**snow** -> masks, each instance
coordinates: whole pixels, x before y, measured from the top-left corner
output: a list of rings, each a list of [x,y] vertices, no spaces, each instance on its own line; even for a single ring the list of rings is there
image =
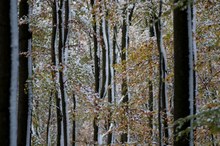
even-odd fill
[[[17,144],[17,136],[16,138],[17,132],[17,96],[18,78],[18,63],[19,65],[18,58],[18,26],[17,21],[18,23],[17,12],[17,1],[15,0],[10,0],[10,14],[11,38],[11,50],[12,48],[11,57],[12,62],[11,71],[11,81],[10,94],[11,92],[10,99],[10,109],[9,107],[10,113],[10,146],[16,146]]]

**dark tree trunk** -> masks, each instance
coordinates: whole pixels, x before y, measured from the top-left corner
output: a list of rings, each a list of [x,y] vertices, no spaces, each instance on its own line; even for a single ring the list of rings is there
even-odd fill
[[[19,61],[19,89],[18,110],[18,145],[21,146],[25,145],[29,146],[30,144],[30,134],[31,128],[30,130],[31,125],[31,121],[32,99],[30,91],[31,85],[31,81],[28,81],[28,78],[31,78],[30,74],[31,74],[30,70],[32,70],[31,66],[27,65],[32,62],[30,62],[31,55],[31,51],[29,47],[31,46],[30,42],[31,38],[31,34],[29,31],[29,5],[27,0],[21,0],[19,4],[19,18],[24,20],[24,22],[19,25],[19,54],[20,52]]]
[[[116,52],[117,44],[117,28],[116,24],[114,24],[113,33],[113,37],[112,50],[113,48],[112,55],[112,65],[114,66],[117,62],[117,56]],[[112,73],[113,81],[113,87],[114,87],[113,91],[114,89],[113,93],[113,97],[115,97],[116,92],[116,88],[115,77],[116,71],[114,67],[113,68],[113,75]]]
[[[156,18],[155,29],[156,31],[157,43],[159,54],[159,79],[160,77],[159,84],[159,90],[158,109],[158,114],[159,130],[160,136],[159,134],[160,140],[160,145],[163,145],[163,142],[166,146],[169,135],[168,137],[168,132],[167,115],[166,111],[167,107],[166,102],[167,98],[166,79],[166,70],[167,72],[166,63],[167,65],[166,58],[166,54],[165,49],[163,45],[162,34],[161,20],[162,10],[162,0],[160,0],[159,13],[158,18]],[[163,138],[165,140],[165,144],[163,140]]]
[[[148,83],[149,85],[149,94],[148,107],[150,112],[153,112],[153,84],[151,80],[150,79]],[[150,133],[152,136],[153,132],[153,116],[154,115],[150,114],[149,119],[149,126],[151,130]]]
[[[52,68],[52,73],[51,71],[54,87],[54,88],[51,92],[55,91],[54,92],[55,99],[56,101],[56,105],[57,121],[57,146],[60,146],[61,144],[62,120],[62,119],[61,102],[59,97],[58,96],[58,92],[56,86],[56,73],[55,69],[57,65],[56,60],[55,50],[55,45],[57,33],[57,2],[58,1],[54,0],[52,6],[52,30],[51,47],[51,54]]]
[[[126,61],[127,47],[128,43],[127,38],[128,40],[127,31],[128,31],[127,28],[127,11],[125,6],[123,14],[124,15],[123,20],[122,28],[121,51],[121,61],[123,65],[123,70],[122,70],[124,74],[126,71]],[[126,116],[126,114],[128,106],[127,103],[128,105],[128,90],[127,79],[127,75],[126,75],[122,77],[121,91],[122,99],[123,97],[122,103],[124,104],[123,107],[124,112],[124,116]],[[125,127],[124,131],[121,136],[121,143],[126,143],[128,139],[127,129],[128,131],[128,126],[127,124],[123,127]],[[128,119],[123,119],[126,120]]]
[[[178,7],[174,9],[174,57],[175,61],[174,66],[174,121],[176,121],[181,118],[184,118],[188,116],[193,113],[193,67],[192,44],[192,40],[191,17],[191,10],[190,6],[189,1],[185,1],[187,2],[184,2],[184,7]],[[180,129],[177,128],[177,124],[174,128],[174,146],[184,146],[191,145],[193,141],[193,138],[189,136],[191,134],[187,134],[182,137],[178,137],[178,140],[177,137],[178,133],[183,130],[184,130],[189,127],[190,127],[190,122],[186,121]],[[175,2],[180,2],[177,0],[175,0]]]
[[[59,41],[58,48],[59,72],[59,82],[61,98],[62,107],[63,125],[63,129],[64,135],[63,133],[64,139],[64,146],[68,146],[69,139],[68,126],[68,118],[67,113],[68,115],[67,108],[67,99],[65,91],[64,78],[64,71],[65,65],[63,56],[64,56],[63,52],[64,53],[67,36],[67,32],[64,31],[65,36],[63,36],[63,29],[65,30],[62,25],[63,22],[66,26],[67,24],[65,24],[69,22],[66,21],[68,20],[63,20],[63,16],[62,18],[63,12],[63,4],[65,4],[64,6],[66,5],[63,0],[60,0],[60,6],[58,12],[58,17],[59,23],[58,23]],[[64,7],[65,9],[69,7]],[[65,14],[65,16],[67,15],[69,14]]]
[[[0,1],[0,57],[0,111],[0,146],[16,146],[17,144],[17,100],[18,68],[18,26],[17,21],[18,23],[17,16],[17,1],[8,0],[6,1]]]
[[[148,106],[148,110],[151,112],[153,112],[153,105],[154,107],[153,102],[153,84],[152,80],[153,80],[152,76],[152,72],[153,68],[151,63],[150,62],[149,72],[150,70],[150,75],[148,83],[149,89],[149,93]],[[154,37],[155,35],[154,30],[154,26],[153,17],[150,17],[149,20],[149,25],[148,23],[149,31],[149,37]],[[153,138],[153,114],[150,114],[149,117],[149,125],[148,123],[150,130],[150,138],[152,139],[150,139],[152,142]]]
[[[49,102],[48,113],[47,128],[47,132],[46,130],[47,136],[46,134],[47,137],[46,138],[47,146],[50,146],[50,130],[51,118],[51,114],[52,100],[53,94],[51,91],[51,94],[49,98]]]
[[[95,3],[94,0],[91,0],[91,5],[93,9],[93,15],[92,13],[93,23],[93,35],[94,51],[94,66],[95,74],[94,72],[95,80],[95,90],[96,94],[99,94],[99,81],[100,77],[99,76],[100,70],[99,63],[98,52],[98,48],[97,31],[96,18],[95,9],[95,5],[94,7]],[[98,139],[98,130],[97,119],[97,115],[94,116],[93,125],[94,130],[93,133],[94,136],[93,137],[94,143],[97,143]]]
[[[72,146],[75,146],[76,144],[76,115],[75,117],[76,113],[76,100],[75,93],[73,93],[73,122],[72,135]]]
[[[103,32],[104,31],[102,26],[103,24],[101,23],[104,23],[103,20],[101,20],[100,25],[100,43],[102,50],[102,69],[101,67],[102,71],[102,83],[100,89],[101,87],[100,92],[100,98],[104,98],[104,96],[106,92],[106,58],[107,60],[106,52],[106,47],[107,49],[106,45],[105,47],[104,38],[102,38],[106,36],[103,36]]]

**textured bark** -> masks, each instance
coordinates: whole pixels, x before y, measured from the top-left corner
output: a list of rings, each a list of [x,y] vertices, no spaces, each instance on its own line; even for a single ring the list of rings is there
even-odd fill
[[[32,51],[28,50],[30,45],[31,45],[29,39],[31,39],[31,34],[29,31],[29,21],[28,23],[29,15],[29,5],[27,0],[21,0],[19,4],[19,17],[20,19],[24,19],[25,22],[21,23],[19,26],[19,50],[20,54],[19,59],[19,88],[18,109],[18,145],[21,146],[26,145],[30,145],[30,132],[31,122],[31,116],[32,102],[32,98],[30,93],[31,81],[28,81],[29,75],[31,78],[28,67],[29,59],[27,58],[31,58],[30,54],[31,52]]]
[[[189,89],[192,85],[193,81],[193,79],[191,79],[190,75],[193,75],[192,56],[192,52],[191,34],[191,24],[190,20],[191,16],[189,16],[190,6],[188,5],[188,1],[184,2],[184,6],[188,6],[184,9],[182,7],[178,7],[174,9],[174,57],[175,61],[174,68],[174,121],[176,121],[180,118],[185,118],[185,117],[190,115],[192,109],[190,109],[191,105],[190,100],[192,94],[193,96],[193,89]],[[190,126],[190,122],[185,122],[181,128],[177,130],[177,126],[174,126],[174,146],[185,146],[190,145],[190,141],[192,141],[191,137],[190,139],[190,134],[187,134],[182,137],[180,137],[176,139],[179,132],[183,130],[184,130]],[[175,0],[176,3],[179,0]]]
[[[16,5],[16,1],[12,1],[8,0],[9,1],[0,1],[0,57],[0,111],[0,145],[2,146],[17,145],[17,139],[13,136],[17,136],[16,131],[17,133],[17,117],[13,117],[13,115],[17,115],[17,109],[16,105],[17,105],[16,101],[17,97],[16,95],[17,87],[18,61],[18,41],[17,43],[18,36],[17,29],[16,31],[14,30],[18,28],[16,27],[14,28],[10,27],[14,24],[17,24],[17,19],[12,18],[12,16],[17,16],[17,9],[16,11],[15,9],[13,14],[11,10],[14,9],[12,6]],[[14,41],[13,38],[17,38]]]
[[[57,33],[57,1],[55,0],[53,1],[52,10],[52,28],[51,45],[51,59],[52,65],[54,69],[52,72],[51,71],[54,86],[54,90],[52,92],[54,91],[54,94],[56,102],[56,106],[57,122],[57,146],[59,146],[61,145],[61,141],[62,119],[61,102],[59,97],[58,96],[58,92],[56,86],[56,73],[55,69],[57,65],[56,60],[55,49],[55,45]]]

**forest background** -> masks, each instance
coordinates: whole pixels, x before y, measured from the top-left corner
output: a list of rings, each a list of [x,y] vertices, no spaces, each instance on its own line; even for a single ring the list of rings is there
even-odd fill
[[[209,145],[216,146],[220,144],[219,138],[220,126],[220,62],[220,2],[216,0],[121,0],[76,0],[72,1],[66,0],[20,0],[15,3],[19,13],[13,12],[18,17],[19,51],[18,95],[15,102],[18,107],[14,110],[17,115],[17,124],[16,137],[18,145],[55,145],[59,146],[78,145],[157,145],[161,146],[166,145],[184,146],[189,145],[205,146]],[[5,103],[7,95],[0,91],[1,103],[5,108],[9,109]],[[0,125],[2,129],[10,129],[4,123],[0,119]],[[0,137],[3,143],[5,134],[2,130]],[[1,65],[1,79],[3,79],[4,69]],[[1,45],[4,37],[1,28]],[[1,58],[5,55],[1,46]],[[0,117],[5,117],[2,108]],[[7,139],[3,145],[12,139]],[[3,80],[0,87],[5,85]],[[3,65],[5,60],[1,59]]]

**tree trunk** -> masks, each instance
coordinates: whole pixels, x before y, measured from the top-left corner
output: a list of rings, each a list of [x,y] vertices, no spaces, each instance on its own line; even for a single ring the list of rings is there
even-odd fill
[[[17,102],[18,68],[18,33],[17,4],[17,0],[10,0],[6,1],[0,1],[0,57],[0,111],[0,146],[17,146]]]
[[[192,114],[193,114],[193,59],[192,44],[191,11],[190,1],[185,1],[183,6],[185,7],[186,5],[186,8],[181,7],[180,6],[174,9],[174,57],[175,61],[174,66],[174,121],[176,121],[181,118],[184,118]],[[182,137],[177,137],[178,133],[183,130],[184,130],[189,127],[191,123],[187,121],[183,125],[179,130],[175,124],[174,129],[174,146],[182,146],[193,145],[193,134],[187,134]],[[175,0],[175,2],[180,2],[180,0]]]
[[[57,67],[55,51],[56,49],[55,45],[57,33],[57,1],[55,0],[53,1],[52,10],[52,28],[51,45],[51,53],[52,71],[51,71],[54,87],[54,89],[50,92],[55,92],[54,94],[56,102],[56,106],[57,120],[57,146],[59,146],[61,145],[61,141],[62,125],[62,118],[61,103],[60,98],[58,96],[58,90],[56,86],[57,81],[56,80],[56,73],[55,68]]]
[[[152,64],[150,62],[149,66],[150,64],[149,69],[150,73],[149,73],[150,75],[148,83],[149,89],[149,93],[148,106],[148,110],[151,112],[153,112],[153,105],[154,107],[153,100],[153,84],[152,80],[153,80],[152,74],[153,70]],[[150,16],[149,21],[149,37],[154,37],[155,35],[154,30],[154,26],[153,17]],[[153,114],[150,114],[149,117],[149,125],[148,123],[150,130],[150,137],[151,139],[149,140],[153,141],[154,132],[153,131]]]
[[[95,10],[94,1],[95,0],[91,0],[91,5],[93,9],[93,15],[92,13],[93,23],[93,35],[94,51],[94,62],[95,74],[94,72],[95,80],[95,93],[98,94],[99,94],[99,80],[100,76],[99,78],[100,69],[99,65],[98,50],[97,32],[96,17]],[[98,139],[98,130],[97,119],[97,115],[94,116],[93,125],[94,130],[93,132],[93,136],[94,134],[93,139],[94,143],[97,143]]]
[[[73,122],[72,135],[72,146],[75,146],[76,144],[76,115],[75,117],[76,113],[76,100],[75,93],[73,93]]]
[[[127,9],[125,6],[123,14],[124,15],[123,20],[122,28],[121,51],[121,61],[123,65],[123,73],[126,73],[126,57],[128,44],[127,27]],[[127,75],[124,75],[122,78],[121,90],[121,94],[123,99],[122,102],[124,105],[123,104],[124,115],[126,118],[126,114],[128,107],[128,92],[127,79]],[[127,135],[128,125],[126,124],[124,130],[126,130],[122,133],[121,138],[121,143],[126,143],[128,139],[128,133]],[[125,124],[127,121],[127,119],[123,119],[125,120]]]
[[[68,146],[69,140],[68,117],[67,101],[67,97],[65,92],[64,77],[64,70],[65,66],[64,59],[64,53],[67,35],[67,32],[65,32],[63,27],[63,23],[69,23],[65,21],[65,18],[63,22],[63,11],[66,7],[63,8],[64,1],[62,0],[60,0],[60,6],[58,12],[58,17],[59,23],[58,23],[59,41],[58,48],[59,72],[59,82],[61,98],[62,108],[63,124],[63,128],[64,136],[63,134],[64,140],[64,146]],[[65,35],[64,37],[63,33],[63,31]],[[67,15],[69,14],[65,14],[65,16]]]
[[[165,49],[163,45],[162,30],[161,24],[162,6],[162,0],[160,0],[159,13],[159,14],[156,21],[155,26],[157,40],[157,44],[159,53],[159,79],[160,77],[159,84],[159,90],[158,109],[158,116],[159,128],[160,146],[165,145],[163,144],[167,145],[169,135],[168,130],[167,115],[166,111],[167,112],[167,91],[166,80],[167,64],[166,57],[166,53]]]
[[[106,43],[105,43],[107,47],[106,46],[107,50],[107,55],[106,55],[108,60],[107,63],[108,61],[107,68],[108,66],[107,81],[107,93],[109,105],[111,105],[112,101],[112,63],[111,50],[112,48],[110,44],[110,31],[109,20],[107,18],[109,17],[109,13],[108,10],[106,10],[106,15],[104,19],[105,23],[105,34],[104,32],[106,39]],[[108,110],[108,114],[107,129],[109,129],[110,131],[111,120],[112,113],[111,108]],[[111,131],[108,133],[107,138],[107,144],[110,145],[111,145],[112,141],[112,131]],[[105,5],[105,9],[108,9],[106,7],[106,3]]]
[[[31,64],[31,37],[32,37],[30,32],[29,31],[29,5],[27,0],[21,0],[19,4],[19,18],[24,20],[24,22],[19,25],[19,50],[20,54],[19,59],[19,88],[18,109],[18,145],[21,146],[25,145],[29,146],[30,144],[31,118],[32,104],[31,85],[31,81],[28,81],[28,77],[30,80],[31,76],[32,67]]]
[[[103,34],[105,30],[103,28],[103,24],[105,20],[101,20],[100,25],[100,43],[102,50],[102,69],[101,67],[102,71],[102,83],[100,89],[101,87],[100,92],[100,98],[104,98],[104,96],[106,92],[106,77],[107,79],[106,74],[106,58],[107,60],[106,52],[107,46],[106,46],[104,41],[104,37],[107,37],[103,35]]]
[[[51,94],[49,98],[49,102],[48,113],[47,128],[47,132],[45,133],[47,133],[46,138],[47,146],[50,146],[51,145],[50,136],[50,130],[51,118],[51,114],[52,100],[53,94],[51,91]]]

